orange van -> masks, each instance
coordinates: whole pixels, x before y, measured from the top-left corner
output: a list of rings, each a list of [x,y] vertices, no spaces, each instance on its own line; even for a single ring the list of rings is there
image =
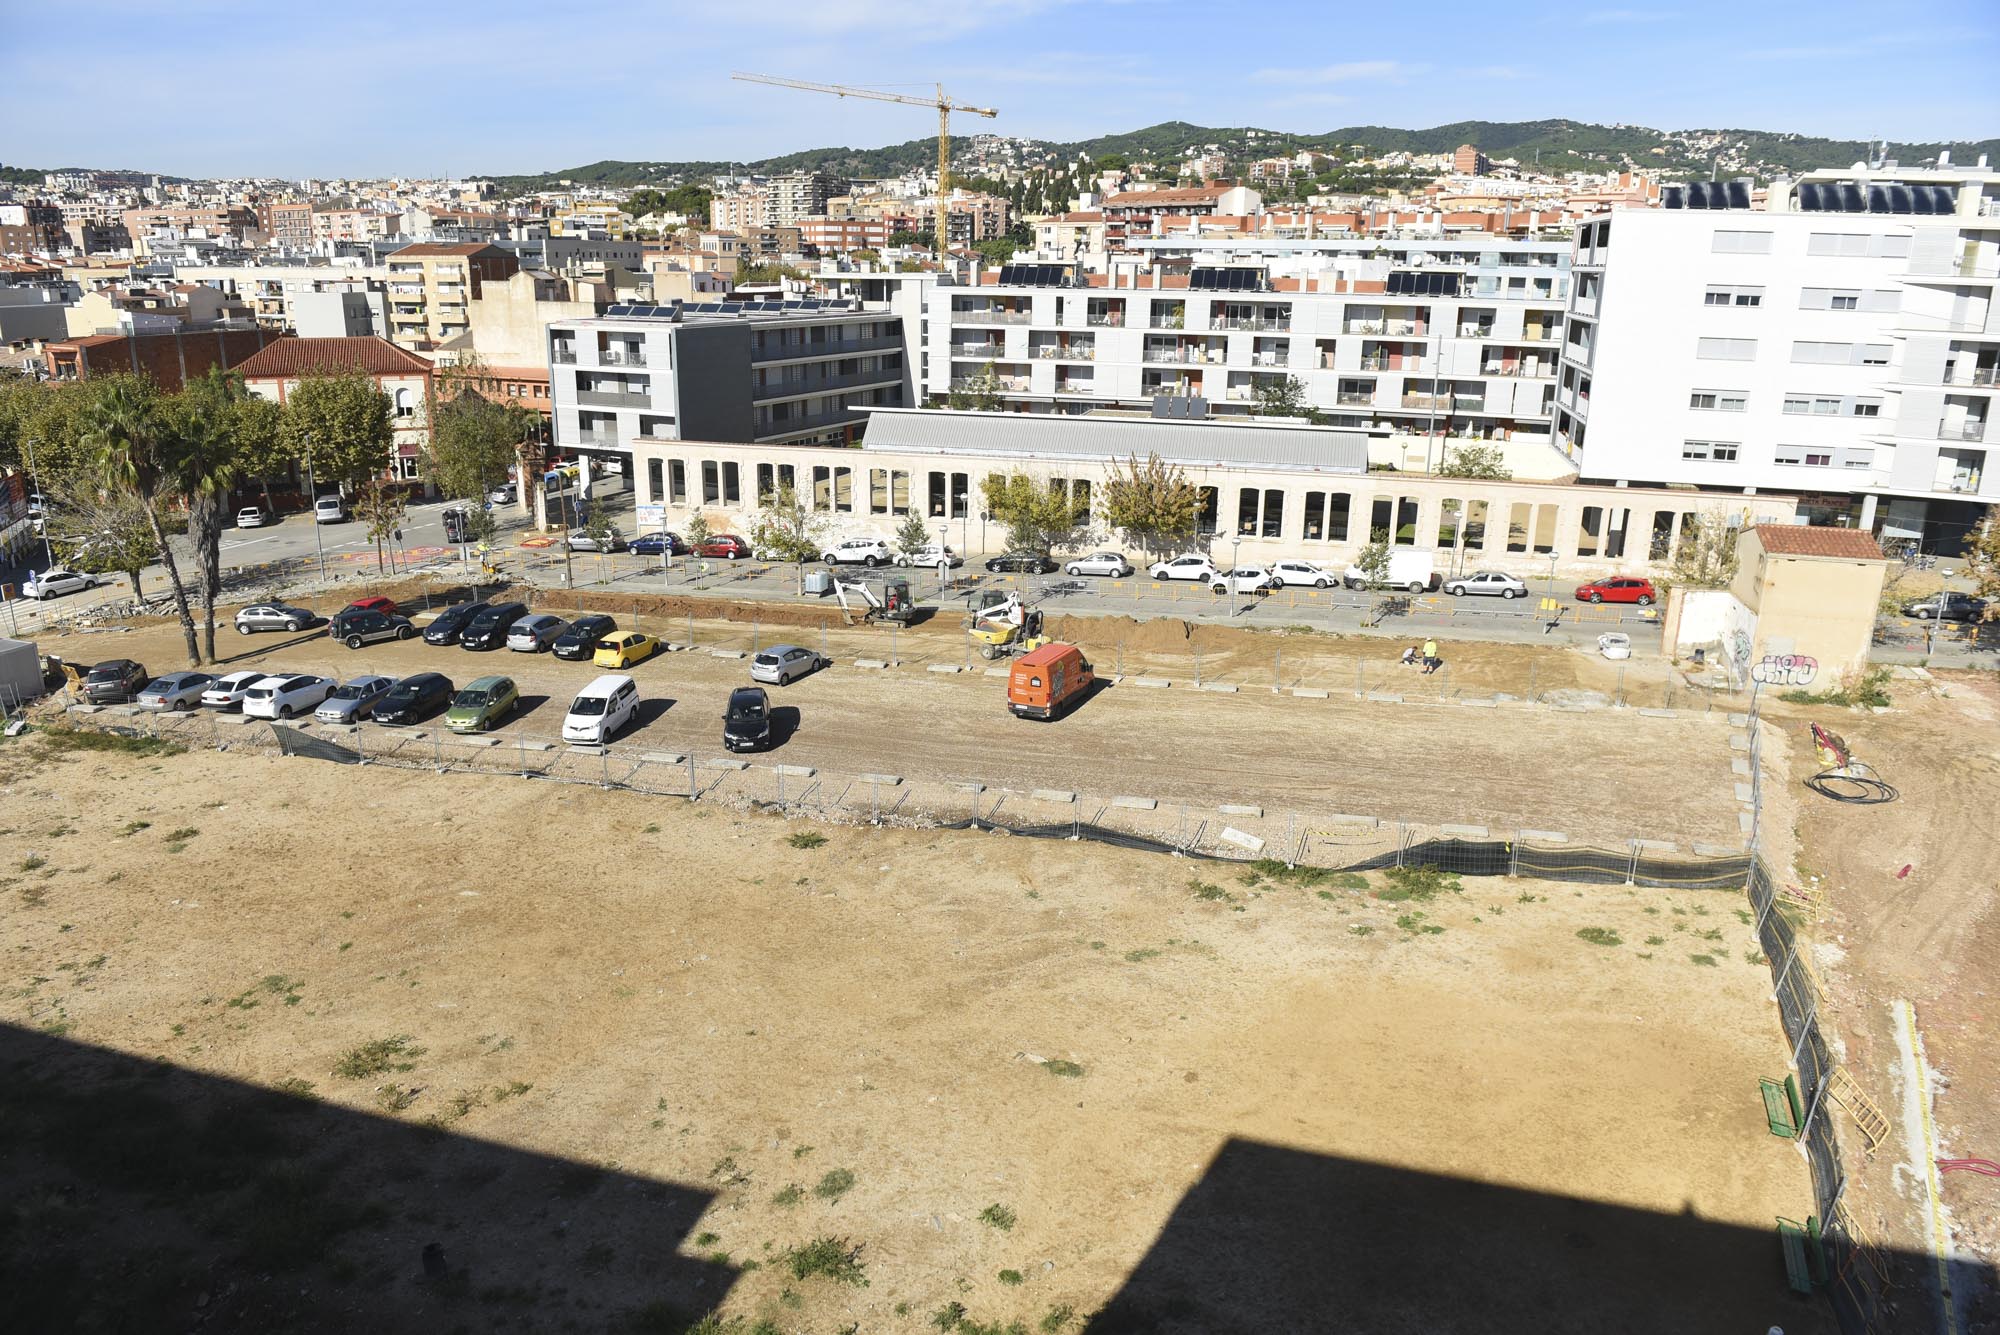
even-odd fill
[[[1065,643],[1048,643],[1027,653],[1014,662],[1009,680],[1008,698],[1010,711],[1019,717],[1052,720],[1086,697],[1094,681],[1093,669],[1077,646]]]

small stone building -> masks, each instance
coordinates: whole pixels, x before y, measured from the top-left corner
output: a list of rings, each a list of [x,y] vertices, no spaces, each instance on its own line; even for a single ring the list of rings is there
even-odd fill
[[[1865,668],[1886,573],[1886,558],[1874,538],[1865,532],[1846,528],[1761,524],[1745,528],[1738,537],[1738,572],[1729,590],[1751,617],[1746,676],[1767,685],[1822,690],[1836,685],[1843,676]]]

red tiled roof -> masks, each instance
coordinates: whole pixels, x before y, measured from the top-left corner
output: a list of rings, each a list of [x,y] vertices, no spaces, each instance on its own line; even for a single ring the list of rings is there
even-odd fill
[[[1862,560],[1884,560],[1884,553],[1872,535],[1858,530],[1824,526],[1759,524],[1753,530],[1765,551],[1772,554]]]
[[[233,368],[248,379],[287,379],[317,371],[343,371],[357,368],[372,375],[396,375],[429,374],[432,364],[375,336],[314,338],[287,337],[276,340]]]

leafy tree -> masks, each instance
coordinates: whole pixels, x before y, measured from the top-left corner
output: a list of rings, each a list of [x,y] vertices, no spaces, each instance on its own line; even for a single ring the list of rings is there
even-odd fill
[[[88,414],[89,438],[96,452],[97,472],[107,494],[127,496],[143,509],[169,583],[183,631],[190,667],[201,661],[188,593],[166,534],[160,506],[175,492],[182,445],[174,424],[162,408],[156,386],[143,377],[121,376],[101,383]]]
[[[52,526],[60,516],[61,532],[51,526],[49,538],[69,568],[92,575],[126,575],[135,601],[143,597],[141,572],[158,558],[153,528],[143,505],[129,493],[109,493],[79,475],[65,475],[49,484],[46,494]]]
[[[698,556],[700,547],[711,537],[711,529],[704,513],[694,509],[685,528],[684,536],[691,555]]]
[[[973,249],[982,256],[988,265],[996,266],[1011,263],[1019,244],[1011,235],[974,242]]]
[[[356,515],[367,524],[367,537],[375,543],[379,573],[385,572],[385,543],[392,543],[407,513],[407,501],[401,489],[391,486],[380,476],[370,476],[362,483],[357,494]]]
[[[1001,411],[1004,405],[1001,397],[999,377],[994,363],[989,360],[967,383],[963,389],[955,387],[948,392],[947,403],[953,410]]]
[[[918,247],[930,249],[934,242],[934,237],[922,232],[905,229],[899,229],[891,233],[888,243],[891,247]]]
[[[97,382],[69,381],[41,383],[18,376],[0,380],[0,468],[14,467],[33,474],[46,487],[67,474],[84,474],[93,471],[93,452],[88,443],[87,416]]]
[[[1142,462],[1133,456],[1124,462],[1113,460],[1101,490],[1104,522],[1123,533],[1128,540],[1150,556],[1162,556],[1183,548],[1195,535],[1202,507],[1200,489],[1188,480],[1182,467],[1165,463],[1155,453]]]
[[[1390,565],[1390,550],[1389,533],[1386,528],[1376,528],[1371,531],[1370,541],[1358,550],[1352,564],[1361,574],[1365,583],[1371,586],[1380,586],[1387,582]]]
[[[1967,572],[1975,579],[1977,593],[1988,601],[1985,620],[2000,619],[2000,504],[1988,508],[1967,551]]]
[[[1280,378],[1260,379],[1254,384],[1252,414],[1262,416],[1301,417],[1317,423],[1323,420],[1323,415],[1308,402],[1304,383],[1296,375]]]
[[[608,511],[601,501],[593,498],[583,503],[579,526],[583,534],[591,540],[596,550],[600,552],[605,550],[614,527]]]
[[[988,475],[981,484],[987,510],[1007,528],[1010,549],[1050,553],[1057,549],[1074,546],[1084,540],[1089,517],[1089,502],[1043,481],[1020,473]]]
[[[540,424],[538,415],[517,403],[499,403],[477,391],[476,368],[454,368],[454,374],[440,375],[430,412],[431,438],[425,449],[425,470],[431,481],[449,498],[466,501],[483,512],[484,498],[504,477],[515,460],[519,444]]]
[[[382,475],[388,466],[393,438],[392,401],[366,372],[356,368],[344,370],[320,370],[301,378],[287,395],[279,437],[288,455],[306,461],[315,481],[335,480],[347,486]]]
[[[824,554],[828,516],[805,505],[792,486],[782,484],[765,497],[750,527],[749,540],[759,556],[795,564],[795,575],[799,589],[803,591],[804,565]]]
[[[807,273],[799,267],[777,263],[753,263],[740,266],[735,279],[735,286],[775,284],[786,278],[803,279],[808,277]]]
[[[272,450],[279,416],[278,405],[248,394],[240,375],[213,366],[205,377],[192,381],[166,404],[180,444],[174,481],[187,506],[187,534],[196,554],[199,597],[203,616],[203,651],[208,661],[215,662],[215,605],[221,591],[220,538],[229,499],[247,457],[266,458]]]
[[[1678,587],[1694,589],[1718,589],[1728,587],[1738,571],[1737,539],[1740,531],[1742,514],[1712,508],[1685,516],[1677,544],[1672,554],[1669,567],[1671,581]]]
[[[872,263],[881,260],[881,252],[872,248],[859,248],[850,252],[850,258],[858,262]]]
[[[1498,447],[1483,445],[1462,445],[1448,449],[1437,470],[1437,475],[1442,477],[1497,480],[1510,480],[1513,475],[1505,463],[1505,452]]]
[[[907,515],[897,528],[895,538],[897,550],[908,559],[932,543],[934,539],[927,527],[923,516],[913,511]]]

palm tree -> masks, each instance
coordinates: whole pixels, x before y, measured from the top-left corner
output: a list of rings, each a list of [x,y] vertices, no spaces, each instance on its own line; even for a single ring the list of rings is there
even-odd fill
[[[173,424],[176,439],[172,487],[188,500],[188,533],[199,562],[199,592],[203,613],[203,651],[208,661],[215,662],[215,604],[220,592],[220,537],[229,494],[242,472],[248,442],[242,439],[243,414],[238,407],[248,398],[241,376],[214,366],[203,380],[191,383],[175,401]]]
[[[199,665],[201,659],[187,593],[160,517],[160,502],[175,491],[178,435],[165,420],[154,397],[133,383],[118,379],[106,385],[91,403],[86,420],[88,445],[95,451],[98,474],[107,491],[132,496],[144,506],[162,564],[168,576],[185,637],[190,667]]]

